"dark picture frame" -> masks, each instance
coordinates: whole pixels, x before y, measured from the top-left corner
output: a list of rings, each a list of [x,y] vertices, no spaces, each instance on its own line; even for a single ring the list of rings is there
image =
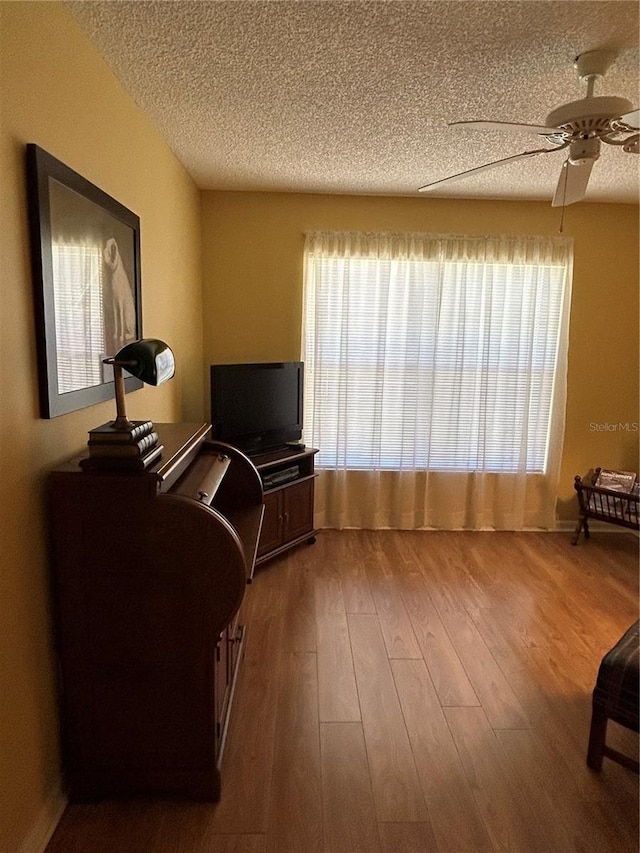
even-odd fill
[[[37,342],[40,411],[41,418],[51,418],[114,398],[113,368],[103,364],[103,359],[114,356],[124,345],[142,337],[140,250],[140,221],[138,216],[93,184],[35,144],[29,143],[27,149],[27,182]],[[127,375],[124,389],[130,391],[143,387],[140,380]]]

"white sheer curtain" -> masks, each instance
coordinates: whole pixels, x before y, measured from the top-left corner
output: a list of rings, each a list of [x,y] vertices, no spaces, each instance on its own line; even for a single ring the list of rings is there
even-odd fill
[[[303,356],[305,363],[305,442],[318,448],[317,525],[326,527],[516,529],[553,526],[564,425],[567,348],[572,266],[572,242],[565,238],[531,237],[475,237],[411,234],[314,233],[306,234]]]

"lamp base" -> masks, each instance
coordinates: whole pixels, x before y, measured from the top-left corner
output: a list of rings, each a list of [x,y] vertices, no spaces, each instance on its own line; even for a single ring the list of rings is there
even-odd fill
[[[158,436],[151,421],[135,421],[127,428],[116,426],[116,422],[109,422],[89,431],[89,456],[80,463],[85,470],[105,470],[109,469],[128,470],[145,470],[159,457],[163,448],[158,443]]]
[[[111,449],[110,452],[100,453],[90,450],[90,456],[80,460],[80,466],[86,471],[144,471],[160,458],[164,445],[157,445],[146,453],[135,456],[131,455],[121,455],[114,452],[118,447]]]
[[[147,419],[146,421],[135,421],[129,422],[130,426],[126,428],[116,426],[117,421],[112,421],[104,424],[89,431],[89,445],[106,442],[111,443],[120,443],[124,444],[136,442],[154,432],[153,423]]]

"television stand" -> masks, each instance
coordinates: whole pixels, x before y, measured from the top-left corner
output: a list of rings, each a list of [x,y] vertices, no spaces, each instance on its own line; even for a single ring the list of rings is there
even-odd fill
[[[317,449],[295,444],[251,456],[251,460],[256,468],[263,484],[265,509],[261,535],[259,542],[256,563],[258,565],[304,542],[311,544],[315,542],[314,513],[314,480],[317,475],[314,469],[314,459]]]

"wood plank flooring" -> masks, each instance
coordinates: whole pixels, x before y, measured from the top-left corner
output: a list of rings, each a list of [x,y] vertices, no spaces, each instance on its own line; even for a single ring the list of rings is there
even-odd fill
[[[110,802],[68,806],[46,853],[400,853],[506,851],[517,853],[638,853],[638,776],[605,759],[602,773],[590,772],[585,763],[592,691],[600,659],[638,616],[638,540],[629,533],[594,534],[589,542],[571,547],[570,534],[360,531],[322,531],[313,547],[303,546],[261,568],[247,592],[247,644],[224,757],[222,801],[217,804],[165,801]],[[631,754],[638,751],[637,735],[610,724],[610,743]]]

